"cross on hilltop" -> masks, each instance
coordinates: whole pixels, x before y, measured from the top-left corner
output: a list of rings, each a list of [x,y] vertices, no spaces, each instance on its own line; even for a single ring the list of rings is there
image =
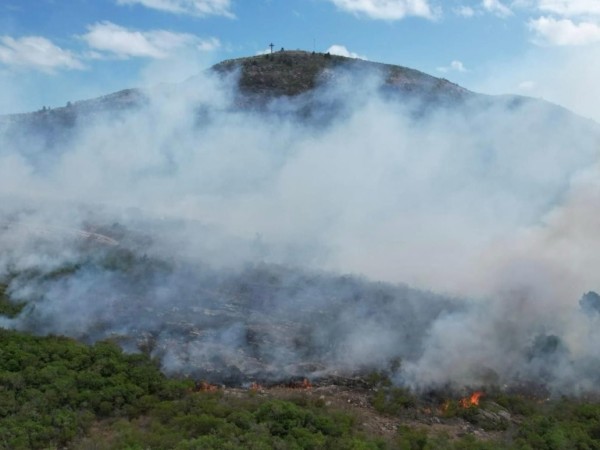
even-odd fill
[[[272,42],[269,46],[271,50],[271,55],[273,52],[274,45]]]

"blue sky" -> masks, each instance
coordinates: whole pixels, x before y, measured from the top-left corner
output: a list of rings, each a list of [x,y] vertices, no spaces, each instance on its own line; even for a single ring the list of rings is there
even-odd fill
[[[271,41],[279,48],[326,51],[412,67],[451,80],[471,89],[488,93],[514,93],[544,98],[565,105],[586,116],[600,119],[600,111],[595,105],[600,92],[595,80],[600,78],[600,0],[214,0],[1,0],[0,8],[0,113],[25,111],[104,94],[125,88],[180,81],[224,59],[253,55],[265,50]]]

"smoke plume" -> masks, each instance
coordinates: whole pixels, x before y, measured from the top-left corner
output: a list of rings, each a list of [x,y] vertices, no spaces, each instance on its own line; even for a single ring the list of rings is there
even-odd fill
[[[161,359],[165,371],[239,382],[252,378],[270,379],[388,369],[401,360],[393,379],[416,388],[529,382],[534,379],[561,393],[595,390],[600,372],[598,311],[580,308],[581,295],[600,288],[595,268],[600,266],[596,208],[600,199],[598,160],[599,126],[551,104],[524,98],[472,96],[459,101],[405,98],[382,88],[378,73],[339,70],[311,93],[266,101],[255,107],[241,104],[236,78],[204,74],[181,84],[104,99],[127,106],[104,109],[100,104],[76,104],[43,120],[5,118],[0,124],[0,276],[12,298],[28,304],[15,319],[0,319],[1,326],[43,333],[60,333],[91,341],[112,337],[129,350],[142,349]]]

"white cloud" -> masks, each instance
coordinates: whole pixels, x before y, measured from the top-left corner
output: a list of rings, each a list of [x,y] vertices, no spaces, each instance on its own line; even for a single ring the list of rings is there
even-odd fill
[[[333,55],[337,55],[347,57],[349,58],[364,59],[366,60],[367,58],[356,53],[349,51],[345,46],[341,45],[334,44],[327,49],[327,52]]]
[[[195,48],[200,51],[207,52],[213,51],[221,47],[221,43],[219,39],[214,37],[203,39],[196,38]]]
[[[438,66],[437,71],[444,73],[453,72],[466,72],[467,70],[462,62],[457,60],[453,60],[448,66],[439,67]]]
[[[97,51],[106,52],[120,58],[126,59],[132,57],[145,57],[158,59],[168,57],[172,52],[186,48],[194,48],[200,51],[212,51],[220,46],[219,40],[215,38],[201,39],[194,35],[186,33],[176,33],[164,30],[157,30],[143,31],[131,30],[109,22],[101,22],[88,26],[88,32],[80,37],[92,48]]]
[[[472,7],[462,5],[464,6],[455,7],[453,11],[456,15],[467,18],[471,18],[471,17],[475,16],[476,12]]]
[[[510,8],[505,5],[499,0],[482,0],[482,6],[485,10],[494,14],[500,17],[507,17],[513,14]]]
[[[534,81],[530,80],[520,82],[517,86],[517,89],[521,91],[531,91],[536,88],[536,84]]]
[[[6,65],[33,69],[51,73],[58,69],[84,69],[83,65],[71,51],[60,48],[44,37],[36,36],[28,36],[20,38],[15,38],[8,36],[2,36],[0,39],[0,62]]]
[[[129,5],[138,4],[149,8],[177,14],[187,14],[202,17],[212,15],[230,17],[235,17],[231,11],[231,0],[116,0],[118,5]]]
[[[428,0],[328,0],[336,5],[339,9],[356,14],[364,15],[372,19],[395,20],[399,20],[409,16],[417,16],[431,19],[436,16],[436,12],[434,8],[430,6]]]
[[[540,17],[540,18],[529,21],[528,26],[536,35],[535,42],[542,45],[546,44],[562,46],[583,45],[600,42],[600,24],[592,22],[585,22],[575,23],[569,19],[556,19],[552,17]]]
[[[575,16],[579,16],[600,15],[600,1],[596,0],[538,0],[538,4],[537,7],[542,11],[570,17]]]

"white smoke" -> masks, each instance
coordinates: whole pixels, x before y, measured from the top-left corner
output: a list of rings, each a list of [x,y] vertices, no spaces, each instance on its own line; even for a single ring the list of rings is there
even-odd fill
[[[377,75],[342,72],[311,95],[274,101],[261,110],[240,107],[233,79],[218,79],[206,74],[183,83],[146,92],[146,100],[138,109],[109,113],[100,111],[76,117],[74,127],[66,131],[55,123],[23,134],[10,120],[3,121],[0,148],[0,194],[5,222],[1,229],[0,278],[10,283],[10,295],[30,302],[21,315],[6,325],[95,339],[112,335],[153,336],[155,352],[169,371],[236,369],[249,373],[288,374],[301,363],[316,363],[310,374],[384,366],[392,358],[404,359],[396,379],[420,387],[450,383],[457,385],[514,381],[536,376],[559,389],[592,387],[600,335],[593,326],[598,318],[583,315],[577,302],[585,291],[599,290],[596,206],[599,198],[597,178],[599,127],[552,105],[525,99],[481,97],[439,105],[399,99],[380,89]],[[72,234],[81,228],[120,240],[118,249],[88,245]],[[337,272],[443,293],[446,297],[356,278],[338,277]]]

